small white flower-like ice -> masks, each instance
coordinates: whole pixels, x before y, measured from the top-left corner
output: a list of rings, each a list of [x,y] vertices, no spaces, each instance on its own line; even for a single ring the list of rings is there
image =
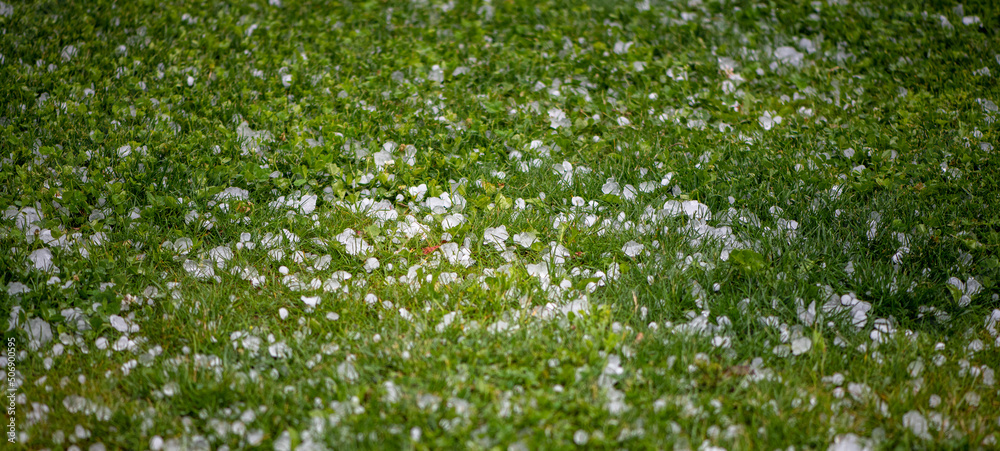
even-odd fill
[[[138,325],[131,321],[118,315],[111,315],[109,318],[112,327],[120,332],[125,334],[130,333],[138,332],[140,329]]]
[[[467,221],[464,215],[460,213],[456,213],[445,216],[442,220],[442,229],[446,230],[450,230],[454,228],[458,227]]]
[[[561,127],[570,127],[571,123],[565,112],[560,109],[556,108],[548,109],[548,113],[550,122],[550,128],[557,129]]]
[[[805,353],[809,351],[812,346],[812,342],[810,338],[806,337],[799,337],[791,341],[791,350],[793,355],[800,355]]]
[[[244,201],[249,199],[249,192],[244,189],[236,187],[229,187],[215,195],[215,201],[221,202],[231,200]]]
[[[307,305],[307,310],[311,310],[319,304],[321,300],[321,296],[301,296],[300,299]]]
[[[912,410],[903,415],[903,426],[911,430],[913,434],[922,439],[926,440],[931,438],[929,432],[928,421],[919,411]]]
[[[498,251],[502,251],[505,247],[505,243],[509,236],[505,225],[501,225],[500,227],[494,228],[486,228],[484,235],[483,244],[493,245]]]
[[[356,234],[354,230],[346,228],[343,232],[335,237],[337,241],[341,243],[345,247],[345,251],[352,256],[362,255],[366,255],[372,252],[375,249],[363,239]]]
[[[28,258],[33,268],[40,271],[51,272],[59,272],[59,270],[53,263],[53,253],[47,248],[41,248],[31,253]]]
[[[644,249],[644,245],[635,241],[629,241],[623,246],[622,250],[629,258],[634,258],[640,254]]]
[[[783,119],[781,116],[775,115],[769,111],[765,111],[758,119],[761,125],[765,130],[769,130],[773,128],[775,124],[780,124]]]
[[[517,244],[525,248],[530,248],[537,240],[537,235],[532,232],[524,232],[513,235],[513,241]]]

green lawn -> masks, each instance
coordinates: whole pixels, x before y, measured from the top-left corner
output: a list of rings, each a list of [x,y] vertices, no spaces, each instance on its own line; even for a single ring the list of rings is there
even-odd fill
[[[1000,125],[1000,4],[993,1],[686,1],[344,1],[53,1],[0,3],[0,312],[10,312],[4,350],[6,430],[10,449],[565,449],[832,449],[995,448],[1000,443]]]

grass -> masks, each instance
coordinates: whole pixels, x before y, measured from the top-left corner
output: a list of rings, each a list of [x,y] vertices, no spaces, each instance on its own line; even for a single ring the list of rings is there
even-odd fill
[[[0,6],[0,241],[0,304],[10,317],[4,366],[13,371],[13,443],[22,449],[629,448],[991,448],[998,442],[1000,319],[1000,176],[997,138],[1000,8],[992,2],[716,2],[285,2],[38,2]]]

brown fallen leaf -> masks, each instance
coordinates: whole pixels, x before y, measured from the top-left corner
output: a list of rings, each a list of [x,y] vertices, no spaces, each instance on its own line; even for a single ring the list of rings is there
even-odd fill
[[[734,376],[745,376],[749,375],[754,374],[754,370],[751,366],[745,365],[737,365],[727,368],[724,372],[724,374],[731,377]]]

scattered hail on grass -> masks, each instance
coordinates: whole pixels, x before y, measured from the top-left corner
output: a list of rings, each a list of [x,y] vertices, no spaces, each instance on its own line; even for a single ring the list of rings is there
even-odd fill
[[[700,1],[661,5],[645,0],[615,7],[534,5],[528,19],[514,4],[417,2],[383,9],[322,7],[302,18],[290,0],[206,13],[171,4],[152,15],[139,4],[86,12],[88,26],[72,28],[57,45],[40,38],[84,11],[59,14],[0,2],[0,25],[32,30],[0,49],[1,70],[13,75],[0,125],[8,128],[0,169],[3,180],[4,301],[10,312],[8,333],[25,344],[1,356],[21,419],[16,438],[27,447],[194,449],[271,446],[275,449],[324,449],[342,444],[527,449],[546,445],[649,447],[668,437],[677,448],[716,449],[827,442],[837,450],[963,443],[995,447],[1000,418],[984,418],[997,401],[994,366],[1000,342],[994,232],[976,214],[995,212],[975,190],[996,193],[977,176],[995,166],[996,91],[984,87],[999,69],[1000,55],[987,55],[991,10],[893,11],[875,3],[804,2],[800,11],[738,8]],[[926,79],[940,80],[940,55],[969,63],[954,67],[961,103],[927,90]],[[971,43],[953,55],[921,46]],[[961,192],[951,209],[926,198]],[[943,134],[922,124],[956,128]]]

